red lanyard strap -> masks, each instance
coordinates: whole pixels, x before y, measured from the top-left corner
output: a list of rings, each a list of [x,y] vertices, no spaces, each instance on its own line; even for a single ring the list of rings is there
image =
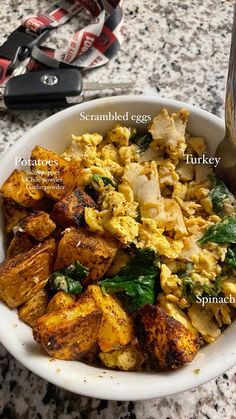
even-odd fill
[[[81,69],[87,69],[97,67],[106,64],[109,60],[117,51],[120,47],[122,40],[122,33],[123,17],[121,5],[122,0],[61,0],[42,14],[38,16],[32,16],[24,18],[21,26],[9,36],[8,40],[0,47],[0,84],[7,78],[20,57],[18,54],[24,52],[25,56],[32,55],[28,67],[29,71],[37,69],[40,62],[46,66],[56,68],[71,65],[79,67]],[[43,47],[39,47],[40,42],[43,34],[49,35],[51,31],[68,21],[74,16],[84,9],[87,10],[92,17],[92,22],[72,36],[65,51]]]

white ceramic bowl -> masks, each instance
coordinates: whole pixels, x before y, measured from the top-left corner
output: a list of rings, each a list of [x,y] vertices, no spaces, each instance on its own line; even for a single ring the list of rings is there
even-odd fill
[[[70,361],[51,360],[33,340],[31,328],[19,320],[16,311],[9,310],[4,304],[0,303],[0,341],[17,360],[31,371],[49,381],[70,391],[91,397],[115,400],[139,400],[170,395],[193,388],[210,380],[236,364],[236,323],[232,324],[217,340],[214,344],[209,345],[200,351],[192,363],[176,371],[166,373],[129,372],[115,371],[89,366],[80,362]],[[81,121],[79,115],[81,111],[91,114],[103,114],[109,112],[124,114],[127,110],[130,116],[134,114],[149,114],[154,116],[164,107],[173,111],[185,106],[190,112],[190,117],[188,129],[193,134],[206,137],[209,146],[209,150],[213,155],[217,145],[224,133],[224,125],[223,121],[209,113],[184,103],[155,97],[141,96],[124,96],[101,99],[74,106],[56,114],[45,120],[25,134],[3,157],[0,161],[0,185],[8,177],[14,168],[14,156],[29,158],[31,149],[37,144],[60,153],[70,141],[72,133],[77,134],[96,131],[104,133],[114,125],[114,121]],[[2,213],[0,211],[0,260],[4,260],[4,241]],[[200,370],[198,374],[194,373],[195,368]]]

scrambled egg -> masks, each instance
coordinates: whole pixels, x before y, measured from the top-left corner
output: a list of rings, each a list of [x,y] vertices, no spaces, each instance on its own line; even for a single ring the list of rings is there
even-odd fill
[[[132,217],[128,216],[116,216],[118,217],[113,217],[106,222],[106,224],[105,228],[118,239],[124,244],[127,245],[135,241],[135,239],[138,235],[138,224]]]
[[[164,229],[158,228],[155,221],[151,219],[147,218],[142,218],[142,222],[139,227],[139,238],[137,246],[142,248],[149,247],[154,248],[159,254],[167,257],[173,259],[180,257],[183,246],[182,240],[174,240],[164,235]]]
[[[131,131],[129,128],[120,126],[121,125],[116,125],[112,130],[108,132],[107,136],[107,140],[111,142],[112,143],[116,144],[119,149],[122,146],[129,146],[129,140],[131,135]]]
[[[100,353],[99,356],[103,364],[109,368],[117,368],[121,370],[128,371],[135,371],[139,370],[144,361],[144,357],[138,346],[133,345],[131,344],[121,349],[113,351],[107,353],[103,352]]]
[[[200,156],[204,153],[206,152],[206,145],[204,139],[200,137],[191,137],[187,139],[187,144],[191,146],[194,151]]]
[[[157,251],[162,261],[160,283],[162,291],[159,295],[157,303],[187,327],[196,329],[206,342],[213,342],[221,332],[220,328],[224,325],[230,324],[232,317],[232,304],[210,304],[203,307],[199,304],[191,302],[183,295],[184,283],[182,277],[177,274],[190,262],[193,266],[188,278],[194,283],[211,287],[218,276],[222,274],[222,263],[225,258],[227,248],[223,245],[208,244],[202,248],[198,242],[208,227],[219,222],[221,218],[214,213],[209,194],[211,187],[211,182],[208,176],[212,171],[210,167],[194,166],[186,163],[184,153],[200,156],[207,151],[206,144],[203,138],[190,136],[186,131],[189,113],[183,109],[176,113],[170,114],[165,108],[153,120],[149,130],[152,139],[144,151],[132,138],[133,130],[128,127],[117,125],[103,137],[98,133],[72,137],[72,142],[63,154],[64,158],[78,164],[82,173],[77,184],[84,187],[91,185],[98,195],[98,208],[85,208],[85,221],[89,230],[100,234],[113,235],[120,243],[120,247],[126,249],[133,245],[139,248],[151,247]],[[105,365],[126,370],[136,369],[143,361],[137,348],[129,346],[107,354],[101,353],[100,358]],[[236,299],[236,285],[234,279],[226,278],[222,284],[222,292],[226,295],[233,295]],[[118,272],[125,264],[130,257],[121,249],[119,257],[110,270],[110,275]],[[235,210],[235,202],[224,203],[226,212],[230,214]],[[98,183],[94,175],[100,177]]]

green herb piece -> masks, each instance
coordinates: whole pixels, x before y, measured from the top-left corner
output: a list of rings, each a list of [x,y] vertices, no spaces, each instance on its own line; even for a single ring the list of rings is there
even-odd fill
[[[135,127],[134,130],[132,132],[130,139],[130,143],[134,143],[135,144],[139,147],[141,152],[144,152],[149,146],[153,139],[151,134],[152,133],[148,132],[144,134],[136,129]]]
[[[185,268],[184,269],[177,272],[176,275],[181,278],[183,278],[189,276],[190,273],[193,267],[193,264],[189,262],[190,263],[187,263]]]
[[[196,301],[196,297],[195,293],[197,288],[196,284],[197,285],[195,281],[194,281],[189,277],[183,277],[182,280],[183,287],[182,294],[189,302],[193,302]],[[200,293],[201,295],[201,292]]]
[[[216,276],[215,282],[211,284],[201,284],[201,287],[204,295],[205,294],[212,296],[218,296],[221,290],[222,279],[219,275],[217,278]]]
[[[68,266],[68,267],[64,269],[64,273],[69,276],[76,280],[81,280],[86,276],[88,275],[89,271],[89,269],[83,265],[78,261],[75,262],[75,263]]]
[[[137,128],[131,128],[130,131],[131,129],[131,134],[129,139],[130,143],[135,143],[135,140],[137,136],[138,132]]]
[[[81,280],[88,274],[89,270],[87,267],[84,266],[77,261],[75,263],[68,266],[68,267],[55,272],[50,276],[49,281],[50,286],[52,290],[57,291],[61,290],[68,293],[77,294],[81,294],[82,290]]]
[[[218,179],[214,176],[210,176],[213,188],[209,193],[209,195],[208,195],[211,200],[214,212],[219,215],[223,210],[224,202],[227,198],[228,199],[232,202],[233,202],[234,198],[233,194],[232,194],[224,183],[219,179]]]
[[[232,246],[228,248],[227,251],[224,263],[230,266],[235,269],[236,269],[236,246]]]
[[[132,259],[118,274],[111,278],[104,279],[101,283],[102,292],[107,294],[118,293],[118,294],[127,310],[127,311],[132,312],[147,303],[154,304],[156,300],[157,288],[160,271],[160,261],[155,251],[149,248],[144,249],[138,249],[135,256]]]
[[[116,186],[114,182],[110,178],[96,174],[93,174],[91,179],[92,181],[93,182],[100,186],[105,186],[109,185],[109,184],[115,188],[116,188]],[[92,198],[95,202],[98,200],[99,194],[95,187],[94,188],[94,184],[90,183],[91,184],[86,185],[85,189],[84,189],[87,194],[92,197]]]
[[[211,296],[218,296],[221,290],[221,277],[216,278],[214,283],[210,284],[204,284],[198,281],[193,280],[190,276],[189,276],[191,272],[193,267],[193,263],[187,263],[187,264],[184,270],[177,272],[178,277],[182,279],[183,288],[182,293],[185,298],[190,302],[195,302],[197,297],[198,296],[202,296],[206,295]]]
[[[102,182],[104,186],[110,185],[114,187],[115,189],[116,185],[115,184],[110,178],[96,174],[93,174],[92,177],[92,181],[96,182],[99,186],[101,183]]]
[[[80,282],[76,281],[69,277],[59,272],[55,272],[51,275],[50,280],[50,286],[54,291],[58,291],[60,290],[66,292],[66,293],[79,294],[82,292],[82,287]]]
[[[183,296],[190,302],[195,302],[197,298],[197,296],[219,296],[221,289],[222,278],[220,276],[215,279],[215,282],[212,284],[204,284],[198,281],[194,281],[193,279],[189,277],[185,277],[182,279],[183,287]]]
[[[227,216],[217,224],[210,226],[205,232],[203,236],[198,242],[202,244],[210,242],[224,244],[229,244],[231,243],[236,244],[236,218],[231,216]]]
[[[194,293],[195,288],[195,284],[191,278],[190,279],[189,275],[193,267],[193,264],[191,263],[187,263],[185,268],[184,269],[177,272],[176,275],[180,278],[182,279],[183,289],[183,291],[182,292],[184,297],[190,302],[191,302],[195,301],[196,297]]]
[[[137,222],[141,224],[142,222],[142,218],[141,213],[138,213],[136,219],[135,218],[136,222]]]

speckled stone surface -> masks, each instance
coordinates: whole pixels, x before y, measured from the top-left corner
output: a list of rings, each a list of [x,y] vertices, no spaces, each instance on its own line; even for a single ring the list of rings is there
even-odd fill
[[[90,73],[85,77],[90,80],[136,80],[137,86],[132,93],[140,93],[158,95],[181,100],[194,104],[223,117],[224,99],[231,26],[233,11],[233,0],[157,0],[131,0],[125,2],[125,42],[122,49],[108,65]],[[22,418],[27,419],[45,418],[52,419],[75,419],[116,418],[129,419],[173,418],[190,419],[207,418],[212,419],[219,418],[236,419],[236,367],[211,382],[193,390],[171,397],[142,402],[108,402],[75,395],[56,387],[31,373],[20,365],[0,345],[0,419]],[[20,138],[23,133],[50,115],[53,111],[23,112],[0,113],[0,153],[5,151]],[[4,40],[7,34],[17,26],[21,17],[43,9],[52,2],[44,0],[2,0],[0,10],[0,43]],[[59,45],[63,44],[69,30],[62,28]]]

